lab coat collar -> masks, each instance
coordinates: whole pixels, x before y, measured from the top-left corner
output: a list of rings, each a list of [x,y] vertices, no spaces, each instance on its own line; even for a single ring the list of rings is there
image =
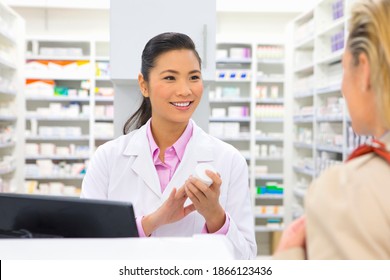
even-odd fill
[[[197,151],[194,151],[195,156],[198,161],[210,161],[214,160],[210,137],[204,137],[208,136],[193,120],[189,120],[193,123],[193,135],[190,140],[188,144],[191,144],[191,147],[186,147],[186,149],[196,146]],[[138,156],[142,153],[145,153],[145,147],[148,149],[150,157],[151,158],[149,146],[147,137],[146,132],[146,124],[137,130],[132,132],[133,135],[123,151],[123,155],[128,156]]]
[[[139,175],[143,179],[146,184],[158,197],[162,197],[161,189],[157,172],[154,166],[150,150],[146,132],[146,124],[139,129],[130,133],[133,134],[123,152],[123,156],[134,156],[136,157],[131,167],[133,171]],[[214,160],[211,139],[201,128],[196,125],[194,121],[190,120],[193,125],[193,135],[187,145],[183,158],[183,162],[179,166],[175,173],[179,172],[183,172],[191,174],[197,163],[202,162],[211,162]],[[175,187],[180,187],[180,182],[175,183]],[[170,191],[171,187],[167,187],[166,191]],[[176,176],[174,175],[171,181],[177,181],[174,180]],[[192,170],[186,170],[189,166]],[[172,186],[171,182],[167,185]]]

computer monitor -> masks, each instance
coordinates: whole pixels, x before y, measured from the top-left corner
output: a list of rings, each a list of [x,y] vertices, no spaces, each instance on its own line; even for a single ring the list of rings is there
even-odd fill
[[[102,200],[82,199],[74,197],[65,197],[40,195],[10,194],[0,193],[0,229],[4,231],[26,231],[37,237],[51,236],[81,238],[126,237],[138,237],[137,230],[133,208],[131,203]]]

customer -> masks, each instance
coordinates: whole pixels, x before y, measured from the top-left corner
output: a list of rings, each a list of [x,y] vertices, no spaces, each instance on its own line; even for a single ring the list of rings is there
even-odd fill
[[[339,259],[390,259],[390,0],[364,0],[354,4],[349,27],[349,35],[343,59],[343,72],[342,91],[347,103],[354,131],[359,134],[372,135],[376,140],[371,145],[359,148],[353,152],[348,161],[342,165],[330,168],[311,185],[305,199],[306,216],[294,222],[284,233],[277,251],[275,258]]]
[[[143,99],[142,105],[124,126],[124,135],[99,147],[96,152],[89,166],[82,185],[82,197],[87,198],[128,201],[133,203],[137,220],[139,236],[190,236],[194,234],[209,233],[226,235],[233,245],[236,258],[249,259],[256,257],[256,243],[254,233],[254,221],[248,183],[248,170],[246,160],[235,148],[205,133],[191,118],[201,99],[203,92],[203,84],[201,72],[201,60],[191,39],[186,35],[178,33],[163,33],[152,38],[146,45],[142,54],[142,65],[138,80]],[[210,163],[219,173],[207,172],[213,182],[210,187],[191,176],[200,162]]]

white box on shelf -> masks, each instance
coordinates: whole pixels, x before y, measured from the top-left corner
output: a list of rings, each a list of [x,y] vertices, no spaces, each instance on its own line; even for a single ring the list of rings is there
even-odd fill
[[[240,123],[236,122],[229,122],[224,124],[224,131],[223,133],[225,137],[238,138],[240,135]]]
[[[224,123],[220,122],[210,122],[209,125],[209,133],[214,136],[217,137],[224,137]]]
[[[211,113],[212,117],[226,117],[226,108],[212,108]]]

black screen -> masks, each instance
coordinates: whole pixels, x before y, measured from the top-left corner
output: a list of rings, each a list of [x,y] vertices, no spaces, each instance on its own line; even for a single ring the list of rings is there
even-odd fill
[[[79,238],[86,237],[90,238],[111,237],[138,237],[133,208],[131,203],[97,200],[53,196],[14,194],[3,194],[0,194],[0,229],[6,231],[27,231],[32,233],[36,236],[45,235]]]

